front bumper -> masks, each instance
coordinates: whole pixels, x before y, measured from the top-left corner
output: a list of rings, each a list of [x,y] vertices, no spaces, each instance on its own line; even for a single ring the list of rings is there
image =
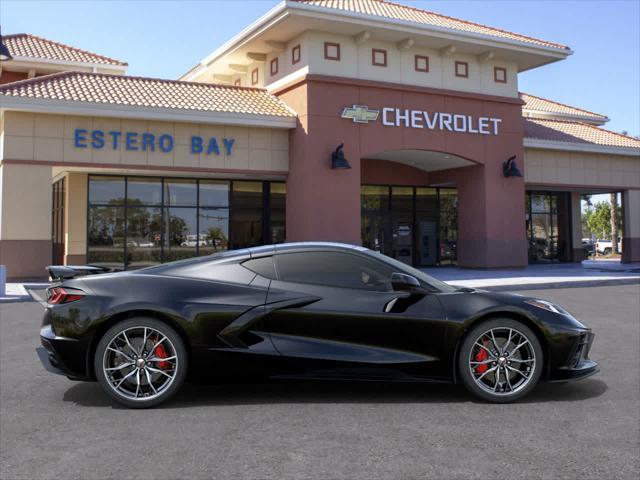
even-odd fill
[[[41,346],[36,348],[36,352],[40,361],[45,369],[51,373],[63,375],[75,380],[91,380],[87,374],[86,349],[84,342],[71,338],[56,336],[52,329],[51,325],[46,325],[41,328],[40,334]]]
[[[561,382],[584,379],[599,372],[599,367],[597,363],[589,358],[589,353],[594,340],[595,336],[591,331],[584,331],[577,339],[571,350],[565,365],[554,369],[550,373],[549,382]]]

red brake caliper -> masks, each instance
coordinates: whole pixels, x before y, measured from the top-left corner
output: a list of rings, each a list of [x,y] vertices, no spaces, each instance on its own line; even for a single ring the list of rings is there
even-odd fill
[[[160,344],[154,350],[154,355],[159,358],[167,358],[168,356],[166,351],[164,347],[164,345]],[[170,367],[170,363],[166,361],[160,361],[159,363],[158,361],[158,366],[163,369],[165,369]]]
[[[475,361],[480,362],[484,361],[488,358],[488,354],[485,349],[479,348],[479,349],[474,358]],[[475,367],[475,371],[480,374],[484,373],[488,368],[488,364],[480,364]],[[488,341],[485,340],[483,343],[487,348]]]

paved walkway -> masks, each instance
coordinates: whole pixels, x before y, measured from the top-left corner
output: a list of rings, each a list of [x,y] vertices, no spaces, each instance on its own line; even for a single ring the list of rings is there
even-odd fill
[[[621,283],[640,283],[640,265],[634,263],[626,270],[607,268],[607,264],[599,268],[598,264],[593,265],[589,268],[585,268],[580,264],[554,264],[550,265],[531,265],[522,269],[463,269],[455,267],[442,267],[421,269],[427,273],[445,282],[457,285],[474,288],[499,287],[518,287],[518,289],[538,286],[553,287],[566,285],[571,286],[603,285]]]
[[[32,299],[32,297],[29,292],[30,290],[47,288],[50,285],[46,283],[7,283],[6,288],[5,295],[0,297],[0,302],[13,302],[28,301]]]

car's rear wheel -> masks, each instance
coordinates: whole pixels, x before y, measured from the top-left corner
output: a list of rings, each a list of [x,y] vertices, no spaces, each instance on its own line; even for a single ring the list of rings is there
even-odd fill
[[[541,375],[543,367],[543,355],[540,343],[535,334],[528,327],[517,321],[506,318],[496,318],[481,323],[470,330],[461,346],[458,361],[459,372],[462,382],[471,393],[484,400],[499,403],[512,402],[528,394],[536,385]]]
[[[148,408],[159,404],[170,398],[181,386],[186,375],[188,359],[184,343],[175,330],[166,324],[153,318],[138,317],[125,320],[114,325],[104,334],[97,346],[94,358],[94,366],[97,379],[105,391],[113,398],[120,403],[132,408]]]

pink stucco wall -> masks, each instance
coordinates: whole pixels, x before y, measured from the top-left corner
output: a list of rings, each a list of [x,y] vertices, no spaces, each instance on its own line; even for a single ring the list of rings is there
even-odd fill
[[[456,182],[459,196],[458,261],[462,267],[519,267],[527,265],[527,252],[524,215],[524,182],[522,178],[503,178],[501,162],[516,154],[519,168],[523,170],[523,137],[520,100],[374,82],[310,75],[305,80],[281,90],[278,95],[299,114],[299,126],[290,136],[290,171],[287,183],[287,241],[330,240],[360,244],[360,185],[364,183],[422,185]],[[391,107],[502,118],[499,136],[455,132],[384,126],[381,121],[360,125],[339,117],[343,108],[354,104],[365,105],[372,109]],[[426,173],[404,165],[363,159],[382,151],[403,149],[430,150],[449,153],[471,160],[476,165],[443,171]],[[330,170],[330,154],[337,145],[344,142],[344,154],[352,166],[351,170]]]

